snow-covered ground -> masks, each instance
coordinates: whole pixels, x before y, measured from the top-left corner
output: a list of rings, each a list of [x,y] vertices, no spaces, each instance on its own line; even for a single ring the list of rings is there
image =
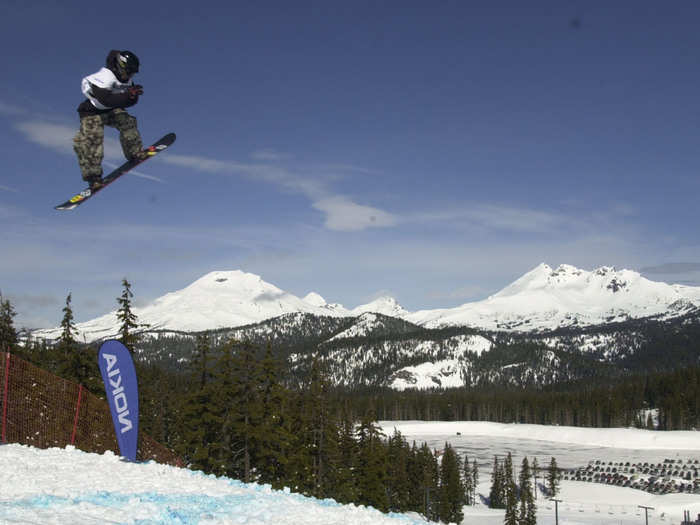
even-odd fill
[[[120,523],[148,524],[163,523],[247,524],[252,525],[281,524],[381,524],[426,524],[418,515],[386,515],[372,509],[307,498],[284,491],[274,491],[267,486],[247,485],[237,481],[152,463],[136,464],[126,462],[110,453],[102,455],[90,454],[70,448],[41,450],[14,444],[0,446],[0,524],[34,523],[87,524]],[[573,466],[588,453],[625,455],[632,451],[669,457],[700,457],[700,432],[655,432],[625,429],[576,429],[568,427],[543,427],[532,425],[502,425],[494,423],[382,422],[385,433],[391,433],[396,426],[408,440],[426,441],[440,447],[447,441],[474,457],[479,456],[473,449],[483,447],[482,457],[487,458],[511,448],[522,455],[533,456],[531,450],[540,450],[538,457],[556,456],[559,463]],[[700,496],[684,494],[657,496],[636,490],[582,482],[564,482],[559,499],[559,523],[563,525],[644,524],[644,514],[639,505],[654,507],[649,516],[649,524],[679,524],[683,510],[689,510],[694,518],[700,511]],[[464,524],[494,525],[503,523],[503,512],[481,505],[465,508]],[[539,497],[538,524],[555,523],[553,502]],[[482,472],[479,493],[488,495],[490,480],[487,472]]]
[[[427,523],[420,516],[386,515],[374,509],[350,505],[340,505],[331,500],[318,500],[283,491],[274,491],[268,486],[250,484],[150,462],[142,464],[128,463],[109,452],[103,455],[89,454],[72,448],[43,450],[15,444],[0,445],[0,524],[103,524],[107,523],[152,524],[234,524],[263,525],[267,524],[360,525],[415,525]]]
[[[486,436],[490,438],[509,438],[544,441],[565,444],[577,447],[583,446],[602,447],[617,449],[656,449],[676,451],[694,451],[696,455],[700,455],[700,431],[675,431],[667,432],[643,430],[631,428],[596,428],[498,423],[477,421],[459,422],[395,421],[381,421],[380,425],[386,433],[391,433],[395,427],[407,438],[425,440],[432,436],[444,436],[452,443],[459,433],[461,437]]]

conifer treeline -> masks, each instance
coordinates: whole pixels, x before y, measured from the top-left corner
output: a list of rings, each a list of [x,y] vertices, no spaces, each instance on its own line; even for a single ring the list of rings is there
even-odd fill
[[[200,336],[190,372],[190,379],[176,427],[173,445],[194,468],[251,482],[269,483],[276,488],[287,487],[306,495],[371,506],[383,511],[417,511],[434,520],[461,521],[462,506],[466,498],[460,459],[447,443],[441,464],[427,445],[409,445],[398,431],[388,438],[382,434],[371,407],[359,420],[354,418],[347,404],[336,404],[330,394],[330,385],[317,361],[313,365],[308,380],[297,389],[291,390],[282,385],[279,361],[274,358],[269,347],[263,352],[249,343],[232,340],[216,356],[212,356],[207,338]]]
[[[700,428],[700,365],[673,371],[631,376],[605,386],[573,384],[566,385],[569,390],[503,389],[490,388],[470,389],[464,388],[396,391],[391,389],[362,389],[346,394],[353,399],[353,405],[360,411],[370,405],[375,406],[379,420],[487,421],[511,423],[576,426],[601,428],[630,426],[661,430],[688,430]],[[658,409],[658,424],[643,414],[643,409]]]
[[[494,462],[491,477],[491,487],[488,499],[489,507],[494,508],[505,509],[504,525],[533,525],[537,524],[536,513],[536,505],[537,489],[536,485],[538,468],[536,457],[533,461],[532,467],[527,457],[523,458],[516,482],[513,461],[510,451],[503,460],[499,460],[498,456],[494,456]],[[556,459],[552,457],[544,476],[546,484],[544,489],[548,497],[554,497],[558,494],[561,477],[561,472],[556,463]]]

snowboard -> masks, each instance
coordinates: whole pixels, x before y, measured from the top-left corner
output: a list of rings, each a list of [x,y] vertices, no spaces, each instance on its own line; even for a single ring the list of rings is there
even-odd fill
[[[95,190],[88,188],[73,196],[65,202],[56,206],[55,210],[71,210],[86,201],[120,177],[153,156],[163,151],[173,144],[176,138],[175,133],[169,133],[156,142],[144,150],[149,154],[144,160],[127,161],[103,178],[103,185]]]

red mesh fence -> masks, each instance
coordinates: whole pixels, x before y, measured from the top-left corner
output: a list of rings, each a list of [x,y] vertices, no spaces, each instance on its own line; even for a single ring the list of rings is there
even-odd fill
[[[54,375],[9,353],[0,352],[0,442],[15,442],[40,448],[73,446],[88,452],[102,453],[108,450],[120,455],[108,404],[79,385]],[[153,460],[162,463],[180,466],[183,462],[173,451],[158,443],[145,433],[140,432],[137,458],[142,461]]]

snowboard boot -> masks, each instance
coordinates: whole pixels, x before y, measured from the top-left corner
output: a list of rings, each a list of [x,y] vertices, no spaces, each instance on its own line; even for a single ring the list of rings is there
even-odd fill
[[[95,191],[100,188],[104,186],[104,183],[102,178],[101,175],[91,175],[86,178],[86,181],[89,183],[89,187],[91,191]]]
[[[154,154],[155,153],[150,153],[151,148],[144,150],[140,150],[137,152],[130,158],[128,160],[132,162],[136,162],[139,163],[145,160],[150,156]]]

